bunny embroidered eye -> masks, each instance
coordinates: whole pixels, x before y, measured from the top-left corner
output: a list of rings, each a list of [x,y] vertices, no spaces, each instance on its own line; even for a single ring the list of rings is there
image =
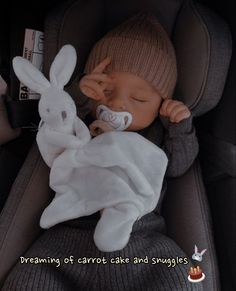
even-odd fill
[[[46,112],[50,113],[50,109],[48,108],[47,107]]]
[[[67,114],[66,111],[62,111],[61,113],[63,121],[67,118]]]

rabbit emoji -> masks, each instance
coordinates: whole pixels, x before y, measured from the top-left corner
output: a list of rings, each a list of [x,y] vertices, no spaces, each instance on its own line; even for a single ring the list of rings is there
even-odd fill
[[[39,128],[36,139],[42,156],[47,165],[51,167],[55,158],[66,149],[77,149],[89,142],[91,136],[87,127],[77,116],[75,103],[67,92],[63,89],[70,79],[75,67],[77,59],[76,52],[73,46],[69,45],[64,45],[56,56],[50,68],[49,82],[40,71],[24,58],[16,56],[13,60],[13,68],[19,80],[34,91],[41,94],[38,107],[39,113],[41,120],[39,124]]]
[[[203,258],[202,257],[204,253],[205,253],[207,249],[203,249],[200,253],[198,250],[198,248],[195,244],[194,250],[194,254],[192,255],[192,259],[195,260],[199,261],[200,262],[201,262]]]

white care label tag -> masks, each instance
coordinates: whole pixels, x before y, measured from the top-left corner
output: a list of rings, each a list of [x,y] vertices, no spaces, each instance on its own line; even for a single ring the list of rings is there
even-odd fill
[[[42,72],[43,55],[44,34],[40,31],[30,29],[26,29],[25,31],[25,35],[23,51],[23,57],[30,61],[36,67]],[[36,93],[28,88],[28,87],[21,83],[20,82],[19,99],[20,100],[27,100],[38,99],[40,98],[40,94]]]

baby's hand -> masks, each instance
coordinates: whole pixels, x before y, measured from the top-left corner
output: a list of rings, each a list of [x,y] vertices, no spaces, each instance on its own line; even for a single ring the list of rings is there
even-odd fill
[[[95,67],[91,74],[86,75],[80,80],[79,85],[80,89],[82,93],[91,98],[95,100],[100,100],[106,96],[104,96],[104,92],[106,85],[106,83],[110,83],[111,79],[108,75],[104,73],[105,68],[110,64],[111,60],[109,57],[107,57]]]
[[[174,123],[178,123],[184,119],[187,119],[191,114],[190,110],[188,108],[183,102],[175,100],[170,99],[166,99],[162,104],[162,105],[160,109],[160,115],[165,116],[163,117],[168,117],[170,121]]]

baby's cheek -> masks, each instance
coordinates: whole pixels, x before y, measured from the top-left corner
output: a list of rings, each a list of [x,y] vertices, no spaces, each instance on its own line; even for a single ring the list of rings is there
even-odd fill
[[[150,115],[148,116],[144,114],[142,114],[138,116],[133,116],[133,120],[131,124],[127,130],[134,131],[140,130],[145,128],[149,126],[154,120],[156,116],[157,115]]]

